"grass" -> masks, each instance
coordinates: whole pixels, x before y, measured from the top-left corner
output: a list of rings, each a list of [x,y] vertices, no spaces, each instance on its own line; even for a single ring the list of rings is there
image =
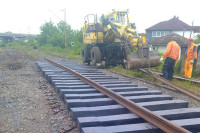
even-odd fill
[[[62,48],[56,47],[52,48],[42,47],[38,47],[38,51],[41,51],[39,52],[45,55],[48,55],[60,57],[66,59],[67,59],[80,60],[78,61],[82,60],[81,56],[76,54],[75,50],[74,50],[71,48]]]
[[[151,69],[157,71],[162,72],[162,68],[165,60],[164,58],[160,65],[156,67],[152,67]],[[164,56],[163,55],[163,53],[159,53],[160,57]]]
[[[4,51],[2,50],[4,49],[0,48],[0,53]]]
[[[121,73],[126,75],[133,76],[135,77],[144,79],[149,81],[153,81],[155,80],[151,77],[136,69],[132,70],[130,69],[126,69],[120,66],[117,66],[113,67],[113,66],[108,69],[111,70],[115,72]]]
[[[59,57],[66,59],[67,59],[80,60],[78,61],[82,60],[81,56],[79,55],[77,55],[77,49],[67,48],[68,49],[64,48],[56,47],[51,47],[48,45],[40,46],[36,48],[38,49],[33,49],[33,46],[28,45],[21,42],[12,42],[14,43],[10,43],[4,44],[4,46],[12,48],[19,50],[23,52],[28,56],[32,58],[36,58],[40,57],[37,55],[49,55]],[[79,50],[78,52],[80,53]]]
[[[126,69],[120,66],[115,66],[117,67],[110,67],[109,69],[115,72],[121,73],[127,75],[136,77],[144,79],[148,81],[155,82],[153,78],[148,75],[143,73],[138,70],[135,69],[135,70]],[[196,93],[200,93],[200,85],[199,85],[192,83],[191,83],[187,81],[182,81],[174,79],[173,79],[172,83],[173,81],[173,83],[183,87]],[[155,81],[158,82],[159,84],[159,81]]]
[[[200,85],[195,84],[188,81],[182,81],[174,79],[173,80],[172,82],[187,89],[193,92],[198,93],[200,94]]]
[[[181,72],[181,67],[185,67],[183,66],[181,66],[181,61],[183,59],[181,59],[179,60],[178,60],[175,66],[174,71],[174,75],[182,77],[184,77],[184,72]],[[194,70],[193,68],[192,78],[195,78],[200,79],[199,76],[200,78],[200,70],[196,70],[198,69]],[[157,71],[162,72],[162,68],[165,60],[165,58],[160,65],[156,67],[152,67],[151,69]]]

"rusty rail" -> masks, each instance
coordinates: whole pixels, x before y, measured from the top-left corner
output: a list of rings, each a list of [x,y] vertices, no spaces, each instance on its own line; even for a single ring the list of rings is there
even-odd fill
[[[200,81],[198,80],[185,78],[177,76],[173,76],[173,78],[180,80],[187,81],[197,84],[200,84]],[[162,76],[162,73],[154,70],[150,70],[150,72],[148,69],[149,72],[158,74]],[[146,70],[145,68],[144,70]]]
[[[153,82],[140,78],[134,77],[136,76],[131,76],[118,72],[116,72],[112,70],[107,70],[113,73],[121,75],[128,78],[135,79],[140,81],[145,82],[149,84],[150,84],[161,87],[166,88],[166,89],[176,91],[176,90],[164,85],[163,85]]]
[[[127,99],[118,94],[113,91],[106,88],[95,82],[94,82],[88,78],[87,78],[76,72],[71,69],[68,68],[57,63],[46,58],[45,58],[46,60],[60,68],[72,74],[81,80],[99,91],[112,99],[123,106],[144,119],[162,130],[168,133],[189,133],[191,132],[175,124],[164,118],[153,113],[149,110],[143,107],[139,106],[135,103],[130,100]]]
[[[145,73],[146,73],[156,79],[162,82],[171,87],[179,92],[184,94],[192,98],[193,99],[194,99],[199,102],[200,102],[200,95],[191,91],[188,90],[183,87],[180,86],[172,83],[173,82],[169,81],[158,75],[156,75],[151,72],[147,70],[143,69],[140,68],[139,70]]]

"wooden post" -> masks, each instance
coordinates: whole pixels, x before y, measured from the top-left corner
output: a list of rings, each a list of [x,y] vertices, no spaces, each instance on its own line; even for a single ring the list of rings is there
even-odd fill
[[[181,56],[180,54],[181,58],[181,72],[184,72],[185,60],[185,54],[187,47],[186,45],[182,45],[181,48]]]
[[[197,52],[197,56],[196,69],[199,70],[200,68],[200,47],[196,47],[198,48]]]

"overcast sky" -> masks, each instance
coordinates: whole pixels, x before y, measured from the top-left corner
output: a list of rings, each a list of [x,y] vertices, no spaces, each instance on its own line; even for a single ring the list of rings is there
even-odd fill
[[[88,14],[97,14],[100,18],[101,14],[110,13],[112,9],[119,10],[124,10],[129,9],[130,15],[130,21],[136,23],[137,28],[138,32],[145,32],[145,28],[146,29],[155,24],[159,22],[168,20],[175,16],[179,16],[179,19],[190,25],[192,24],[192,21],[194,21],[194,25],[200,26],[200,0],[97,0],[99,1],[93,0],[2,0],[0,6],[0,33],[10,31],[14,33],[36,34],[40,34],[40,26],[46,22],[52,20],[55,24],[64,19],[64,14],[63,9],[66,8],[66,19],[67,23],[71,25],[73,29],[80,29],[84,21],[84,17]]]

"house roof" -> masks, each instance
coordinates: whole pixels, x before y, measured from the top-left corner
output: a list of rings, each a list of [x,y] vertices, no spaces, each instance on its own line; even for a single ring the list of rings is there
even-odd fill
[[[174,33],[172,33],[165,36],[161,37],[160,37],[156,39],[149,42],[149,44],[154,45],[166,45],[170,42],[172,37],[175,36],[176,36],[177,40],[176,42],[181,46],[187,45],[186,42],[187,42],[187,38],[184,37]]]
[[[156,24],[146,29],[147,30],[189,30],[194,29],[192,30],[196,31],[200,30],[200,26],[191,26],[185,23],[178,18],[179,17],[174,16],[173,18],[167,21],[163,21]]]
[[[200,32],[200,26],[192,26],[192,28],[194,31],[195,32]]]

